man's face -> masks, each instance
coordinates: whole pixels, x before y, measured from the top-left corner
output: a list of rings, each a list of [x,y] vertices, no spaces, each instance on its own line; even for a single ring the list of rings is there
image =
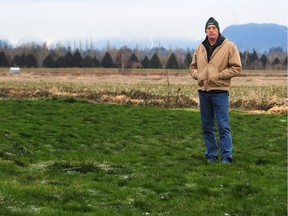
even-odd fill
[[[209,25],[206,29],[206,34],[208,37],[208,39],[212,40],[216,40],[218,38],[219,32],[216,26],[214,25]]]

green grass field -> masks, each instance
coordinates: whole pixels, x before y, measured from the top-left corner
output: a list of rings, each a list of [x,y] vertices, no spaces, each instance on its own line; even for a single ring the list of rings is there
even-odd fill
[[[204,155],[204,146],[202,138],[199,111],[188,109],[165,109],[153,107],[90,103],[70,98],[65,99],[37,100],[0,100],[0,215],[54,215],[108,215],[173,215],[218,216],[268,215],[283,216],[287,215],[287,115],[254,115],[235,111],[231,112],[231,127],[234,144],[234,163],[230,165],[224,164],[207,164]]]

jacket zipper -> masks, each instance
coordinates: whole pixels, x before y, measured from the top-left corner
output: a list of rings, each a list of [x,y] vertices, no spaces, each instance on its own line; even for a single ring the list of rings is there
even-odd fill
[[[209,71],[208,70],[209,67],[207,67],[206,72],[206,76],[205,91],[209,90],[208,89],[208,87],[207,89],[209,79],[208,78]],[[219,49],[219,47],[221,47],[223,43],[219,46],[215,48],[217,49],[215,49],[210,57],[210,60],[207,65],[209,66],[209,63],[213,57]],[[207,52],[206,55],[207,57]],[[208,59],[207,60],[208,62]]]

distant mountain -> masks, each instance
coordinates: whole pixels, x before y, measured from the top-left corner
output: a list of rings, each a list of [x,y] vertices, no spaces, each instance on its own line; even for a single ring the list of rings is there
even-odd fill
[[[262,53],[266,51],[268,52],[270,48],[281,47],[283,51],[287,51],[287,27],[285,26],[274,24],[261,24],[249,23],[251,24],[233,25],[225,28],[222,34],[230,40],[234,42],[237,46],[240,51],[243,51],[247,50],[251,51],[254,49]]]
[[[261,53],[268,52],[272,48],[281,47],[283,51],[287,51],[287,27],[285,26],[274,24],[262,24],[248,23],[250,24],[235,25],[229,26],[223,30],[222,34],[237,45],[239,51],[243,52],[247,50],[250,51],[255,50]],[[200,44],[205,37],[203,32],[203,39],[196,41],[188,38],[175,38],[171,39],[155,38],[139,39],[135,38],[127,40],[128,39],[121,39],[117,38],[104,40],[94,41],[92,46],[97,49],[104,49],[109,46],[111,47],[120,48],[124,45],[132,49],[136,48],[145,49],[158,48],[162,47],[166,49],[172,49],[180,48],[184,50],[191,50],[196,48],[196,46]],[[74,41],[61,41],[61,45],[75,49],[81,47],[85,49],[82,44],[87,44],[87,39],[82,39]],[[43,43],[40,38],[33,37],[23,39],[15,46],[21,45],[21,43],[27,43],[28,41],[41,44]],[[7,40],[0,40],[0,47],[13,47]],[[55,48],[59,42],[50,43],[51,48]]]
[[[238,49],[242,52],[247,50],[250,51],[255,50],[261,53],[268,52],[272,48],[281,47],[283,51],[287,51],[287,27],[285,26],[274,24],[261,24],[249,23],[251,24],[234,25],[226,27],[222,33],[222,34],[237,45]],[[122,40],[109,40],[110,45],[118,48],[125,45],[131,48],[139,47],[140,48],[144,48],[163,47],[169,49],[181,48],[185,50],[190,49],[195,49],[197,45],[201,43],[205,39],[205,34],[203,34],[203,39],[197,41],[190,39],[177,38],[173,39],[161,39],[157,38],[144,40],[138,40],[136,39],[128,41]],[[99,41],[95,45],[99,47],[99,45],[103,47],[107,46],[107,41]]]
[[[11,47],[11,45],[9,44],[10,43],[4,40],[1,40],[0,38],[0,47],[7,48]]]

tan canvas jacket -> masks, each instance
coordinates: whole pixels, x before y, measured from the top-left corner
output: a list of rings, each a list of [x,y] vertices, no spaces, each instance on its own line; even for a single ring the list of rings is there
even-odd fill
[[[231,78],[239,75],[242,69],[241,61],[238,49],[234,44],[226,38],[221,45],[216,48],[213,53],[211,57],[209,62],[208,62],[206,49],[202,43],[196,49],[193,56],[192,62],[189,68],[193,79],[197,80],[199,86],[199,90],[205,91],[216,90],[225,90],[229,91],[231,84]]]

